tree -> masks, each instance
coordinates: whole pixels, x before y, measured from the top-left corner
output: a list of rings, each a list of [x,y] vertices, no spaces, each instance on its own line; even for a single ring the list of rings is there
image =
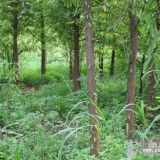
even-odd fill
[[[137,46],[137,23],[135,9],[133,5],[132,4],[131,9],[129,12],[130,24],[130,36],[131,54],[129,60],[128,81],[127,79],[127,105],[128,105],[126,113],[127,122],[127,126],[129,126],[125,128],[129,129],[126,132],[129,140],[130,139],[131,139],[134,133],[134,111],[135,93],[135,85],[136,69],[137,51],[138,51]]]
[[[141,65],[141,69],[140,82],[140,86],[139,91],[140,97],[142,97],[143,91],[143,83],[142,79],[144,74],[143,73],[144,66],[145,60],[145,54],[143,54]]]
[[[80,70],[79,61],[79,51],[80,53],[79,45],[79,41],[80,33],[79,33],[80,31],[79,26],[79,22],[78,22],[80,18],[80,14],[76,14],[76,16],[74,18],[74,70],[73,81],[74,91],[79,90],[81,86],[80,85],[80,81],[78,79],[80,76],[80,72],[79,68]]]
[[[56,14],[52,13],[50,15],[51,19],[52,27],[57,35],[58,39],[60,40],[62,44],[67,49],[66,51],[70,54],[67,54],[69,58],[69,76],[73,81],[73,85],[74,89],[73,90],[75,91],[79,89],[80,89],[80,81],[78,81],[78,80],[80,76],[80,70],[79,61],[80,55],[79,57],[80,49],[80,45],[79,41],[80,37],[80,12],[79,1],[74,1],[62,0],[64,1],[60,1],[54,5],[52,9]],[[74,56],[72,53],[74,50]]]
[[[89,91],[88,95],[90,99],[89,107],[90,113],[93,116],[90,116],[90,123],[92,127],[91,131],[90,148],[90,155],[93,155],[98,156],[99,154],[99,146],[100,148],[99,139],[99,133],[96,127],[97,124],[98,126],[98,120],[97,116],[98,114],[94,104],[93,103],[97,104],[96,103],[96,88],[95,71],[95,67],[94,52],[94,48],[93,33],[92,24],[91,13],[90,0],[82,0],[84,17],[85,29],[85,33],[86,51],[87,67],[87,71],[88,87]],[[94,119],[93,117],[94,115]]]
[[[19,74],[19,55],[26,50],[25,40],[22,41],[25,43],[19,43],[20,41],[20,37],[24,36],[25,34],[24,30],[28,30],[26,28],[28,27],[29,17],[28,15],[30,10],[30,6],[27,4],[29,3],[24,0],[12,0],[8,1],[2,1],[0,5],[0,12],[2,12],[3,13],[1,19],[4,20],[5,24],[5,27],[1,27],[2,31],[4,35],[3,40],[0,41],[1,45],[7,49],[3,49],[4,52],[2,53],[5,60],[7,60],[9,68],[10,69],[14,68],[15,78],[15,83],[18,85],[20,81]],[[12,41],[10,41],[10,37],[13,36]]]
[[[20,81],[19,80],[19,66],[18,62],[19,64],[18,55],[18,42],[17,44],[18,40],[18,24],[19,20],[18,15],[18,1],[15,1],[13,4],[13,9],[14,7],[13,12],[14,16],[13,23],[13,32],[14,30],[13,37],[13,55],[14,59],[15,71],[15,76],[16,84],[18,85]]]
[[[104,55],[100,53],[99,56],[99,67],[100,73],[99,71],[100,76],[103,76],[104,72],[103,73],[104,66],[104,62],[103,64],[104,60],[104,57],[103,59]]]
[[[150,106],[154,107],[155,105],[155,86],[156,82],[155,75],[155,64],[153,54],[152,52],[151,56],[152,56],[150,60],[149,66],[150,70],[150,72],[148,76],[148,80],[147,91],[147,105]]]
[[[114,68],[115,54],[115,50],[113,48],[112,52],[111,61],[110,74],[110,76],[112,76],[114,72]]]
[[[150,71],[148,77],[147,93],[147,105],[153,107],[155,107],[155,99],[156,91],[155,87],[156,83],[155,74],[155,64],[154,55],[157,51],[158,46],[157,43],[154,47],[152,52],[151,55],[149,66]],[[156,0],[156,5],[157,5],[155,17],[155,28],[154,30],[158,30],[156,31],[159,32],[160,22],[160,17],[159,19],[160,14],[159,13],[160,7],[159,0]],[[149,32],[151,40],[153,39],[152,36],[153,36],[152,33],[152,27]],[[157,37],[155,36],[156,37],[155,42],[157,41]],[[154,25],[152,26],[153,28],[154,26]]]
[[[45,22],[43,13],[41,13],[41,50],[42,54],[41,63],[41,74],[45,74],[46,72],[46,54],[45,39]]]

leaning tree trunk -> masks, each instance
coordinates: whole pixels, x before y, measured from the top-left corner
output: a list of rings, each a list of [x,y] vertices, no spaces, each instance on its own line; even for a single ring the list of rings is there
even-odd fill
[[[104,59],[103,58],[103,54],[99,54],[99,69],[100,71],[99,72],[100,76],[103,76],[104,72],[103,71],[103,65],[104,67],[103,63]]]
[[[41,60],[41,74],[45,74],[46,72],[46,55],[45,40],[45,30],[44,17],[42,12],[41,17],[41,51],[42,55]]]
[[[113,48],[112,52],[111,63],[110,72],[110,76],[113,76],[114,72],[114,68],[115,56],[115,50]]]
[[[18,10],[17,12],[18,5],[16,1],[14,4],[14,15],[13,28],[14,32],[13,37],[13,55],[15,70],[15,76],[16,84],[18,85],[20,81],[19,78],[19,66],[18,62],[19,64],[18,53],[18,42],[17,44],[18,38]]]
[[[127,84],[127,105],[130,105],[127,108],[126,114],[127,122],[126,132],[129,140],[130,139],[131,139],[134,133],[134,105],[133,105],[135,101],[135,86],[136,68],[137,50],[137,28],[136,13],[133,14],[131,10],[129,13],[130,17],[130,34],[131,52],[132,52],[130,56],[129,63],[128,79]]]
[[[79,35],[80,37],[79,30],[79,24],[78,19],[79,21],[80,16],[78,13],[75,17],[74,26],[74,70],[73,81],[74,91],[79,90],[81,86],[80,85],[80,81],[78,80],[80,76],[79,65]]]
[[[143,79],[142,81],[143,75],[143,71],[145,60],[145,55],[143,54],[141,65],[141,69],[140,82],[140,86],[139,91],[140,97],[142,97],[143,91]]]
[[[87,68],[88,87],[89,90],[88,95],[91,100],[89,104],[89,106],[90,114],[93,116],[90,116],[90,123],[92,127],[91,131],[90,148],[90,155],[93,155],[98,156],[99,154],[99,146],[100,148],[99,141],[99,133],[97,129],[96,125],[99,125],[98,118],[97,119],[98,114],[94,104],[93,103],[97,104],[96,103],[96,93],[97,95],[96,89],[95,70],[95,65],[94,50],[93,31],[92,26],[91,13],[90,0],[82,0],[83,6],[84,17],[85,27],[85,32],[86,50]]]

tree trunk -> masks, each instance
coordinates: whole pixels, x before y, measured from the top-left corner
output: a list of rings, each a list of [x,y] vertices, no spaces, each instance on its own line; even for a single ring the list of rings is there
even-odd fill
[[[115,54],[115,50],[113,48],[112,53],[111,63],[110,72],[110,76],[113,76],[114,72],[114,68]]]
[[[18,62],[19,64],[18,53],[18,42],[17,44],[18,38],[18,10],[17,12],[18,5],[16,1],[15,0],[14,7],[14,15],[13,28],[14,32],[13,37],[13,55],[15,70],[15,80],[17,85],[18,85],[20,81],[19,78],[19,66]]]
[[[101,77],[102,75],[103,77],[104,72],[103,71],[103,54],[99,54],[99,67],[100,73],[99,71]]]
[[[150,71],[148,79],[147,94],[147,105],[153,107],[155,107],[155,93],[156,95],[155,90],[156,92],[155,87],[154,89],[156,83],[155,74],[154,69],[155,71],[155,67],[154,56],[153,58],[154,51],[153,51],[149,66],[151,73]],[[159,30],[160,23],[159,12],[160,9],[159,0],[156,0],[157,4],[157,11],[156,9],[157,14],[156,17],[157,15],[156,23],[158,32]],[[157,45],[156,48],[155,50],[157,50]]]
[[[155,77],[154,73],[155,74],[154,72],[155,68],[154,58],[153,57],[153,52],[152,54],[152,58],[151,58],[149,66],[150,70],[149,76],[148,79],[147,94],[147,105],[153,107],[155,106],[155,88],[154,87],[156,83]]]
[[[143,56],[141,64],[141,69],[140,82],[140,86],[139,91],[140,97],[142,97],[143,91],[143,79],[142,81],[143,73],[143,69],[145,61],[145,55],[143,53]]]
[[[133,105],[135,101],[135,86],[136,68],[137,50],[137,25],[136,14],[133,14],[131,10],[129,13],[130,17],[130,34],[131,52],[132,52],[130,56],[129,67],[128,77],[127,86],[127,105],[129,105],[126,112],[127,124],[127,128],[126,132],[129,140],[130,139],[131,139],[134,133],[134,112],[131,110],[134,110],[134,105]],[[130,105],[128,104],[132,104]]]
[[[78,13],[75,17],[74,26],[74,70],[73,81],[74,91],[79,90],[81,86],[80,85],[80,81],[78,80],[80,76],[79,65],[79,35],[80,37],[79,32],[79,24],[78,19],[79,21],[80,16]]]
[[[41,17],[41,51],[42,55],[41,62],[41,74],[45,74],[46,72],[46,55],[45,40],[45,30],[44,17],[42,12]]]
[[[69,57],[69,76],[72,81],[73,78],[73,61],[72,50],[73,50],[72,46],[70,46]]]
[[[95,70],[95,65],[94,50],[93,31],[92,26],[91,13],[90,0],[82,0],[83,6],[84,17],[85,27],[85,32],[86,50],[87,68],[88,87],[89,90],[88,95],[91,100],[92,101],[96,104],[96,93],[97,95],[96,89]],[[93,155],[98,156],[99,154],[99,147],[100,149],[99,140],[99,133],[96,127],[96,125],[100,125],[99,124],[97,116],[98,114],[96,109],[93,103],[91,102],[89,104],[90,115],[94,115],[92,116],[90,116],[90,124],[93,126],[91,130],[90,149],[90,155]],[[94,119],[93,116],[96,117]]]

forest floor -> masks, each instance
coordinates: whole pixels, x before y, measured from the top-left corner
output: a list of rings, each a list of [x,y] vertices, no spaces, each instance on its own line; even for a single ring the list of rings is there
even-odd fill
[[[26,74],[22,80],[23,84],[20,88],[11,83],[6,83],[1,85],[0,100],[0,148],[0,157],[4,157],[1,159],[20,160],[97,160],[95,159],[104,160],[127,160],[127,147],[124,145],[128,143],[125,133],[125,110],[124,110],[126,98],[126,81],[124,75],[116,75],[111,78],[107,77],[102,80],[97,80],[97,86],[98,96],[97,94],[100,120],[100,142],[101,146],[99,159],[89,155],[90,132],[88,104],[89,100],[87,96],[87,82],[86,77],[82,75],[81,80],[81,90],[75,92],[71,92],[72,88],[72,81],[64,76],[63,78],[57,73],[59,69],[57,66],[57,71],[47,73],[47,76],[42,79],[38,79],[39,77],[34,73],[35,71]],[[135,159],[140,160],[149,160],[154,158],[147,156],[138,156],[138,153]],[[141,124],[136,133],[143,133],[146,129]],[[61,71],[64,73],[68,73],[68,71]],[[159,158],[155,156],[155,160]]]

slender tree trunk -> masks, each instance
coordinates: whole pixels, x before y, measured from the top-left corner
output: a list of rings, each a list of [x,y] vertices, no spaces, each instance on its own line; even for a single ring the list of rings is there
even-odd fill
[[[155,91],[156,92],[155,88],[154,88],[156,83],[155,74],[154,69],[155,71],[155,65],[154,56],[153,58],[154,50],[153,53],[150,55],[152,56],[150,62],[149,66],[150,70],[149,76],[148,79],[147,94],[147,105],[153,107],[155,106],[155,93],[156,95]],[[160,22],[159,13],[160,8],[159,1],[160,0],[156,0],[157,4],[157,11],[156,9],[157,15],[156,23],[157,25],[157,30],[159,31]],[[156,48],[155,51],[157,48],[156,46]]]
[[[82,0],[84,16],[85,27],[85,31],[86,49],[87,69],[88,87],[89,91],[88,95],[91,100],[96,104],[97,103],[96,98],[96,93],[97,95],[96,89],[95,70],[95,65],[94,50],[93,31],[92,26],[91,13],[90,0]],[[90,114],[93,115],[93,116],[90,116],[90,124],[93,126],[91,131],[90,148],[90,155],[93,155],[98,156],[99,154],[99,150],[100,146],[99,141],[99,133],[95,125],[99,125],[98,119],[97,116],[98,114],[96,109],[93,103],[91,102],[90,101],[89,106]],[[94,115],[95,119],[93,118]]]
[[[41,60],[41,74],[45,74],[46,72],[46,55],[45,40],[45,30],[44,17],[42,12],[41,14],[41,51],[42,55]]]
[[[72,46],[70,46],[69,57],[69,73],[70,75],[69,76],[72,81],[73,78],[73,61],[72,50],[73,50]]]
[[[13,28],[14,32],[13,37],[13,55],[15,70],[15,76],[16,84],[18,85],[20,81],[19,78],[19,66],[18,62],[19,64],[18,53],[18,42],[17,44],[18,38],[18,10],[17,12],[18,5],[16,1],[15,0],[14,7],[14,15]]]
[[[155,77],[154,73],[155,74],[154,72],[155,68],[154,57],[153,59],[153,54],[152,52],[152,57],[150,61],[149,67],[151,71],[150,71],[148,79],[147,94],[147,105],[150,106],[154,107],[155,105],[155,88],[154,87],[156,83]]]
[[[103,71],[103,54],[99,54],[99,67],[100,73],[99,71],[101,77],[102,75],[103,77],[104,72]]]
[[[140,97],[142,97],[143,91],[143,79],[142,81],[143,73],[143,69],[145,61],[145,55],[143,53],[143,56],[141,64],[141,69],[140,82],[140,86],[139,91]]]
[[[80,85],[80,81],[78,79],[80,76],[80,74],[79,67],[80,69],[79,64],[79,35],[80,37],[79,30],[79,24],[78,19],[79,21],[80,16],[78,13],[75,17],[74,28],[74,74],[73,79],[74,91],[79,90],[81,86]]]
[[[132,52],[130,56],[129,67],[128,75],[127,90],[127,105],[129,105],[126,112],[127,124],[127,128],[126,132],[129,140],[130,139],[131,139],[134,133],[134,112],[131,110],[134,110],[134,106],[133,104],[135,101],[135,86],[136,68],[137,50],[137,25],[136,14],[133,14],[131,10],[129,13],[130,17],[130,34],[131,52]],[[132,104],[130,105],[128,104]]]
[[[113,76],[114,72],[114,68],[115,56],[115,50],[113,48],[112,52],[111,63],[110,72],[110,76]]]

